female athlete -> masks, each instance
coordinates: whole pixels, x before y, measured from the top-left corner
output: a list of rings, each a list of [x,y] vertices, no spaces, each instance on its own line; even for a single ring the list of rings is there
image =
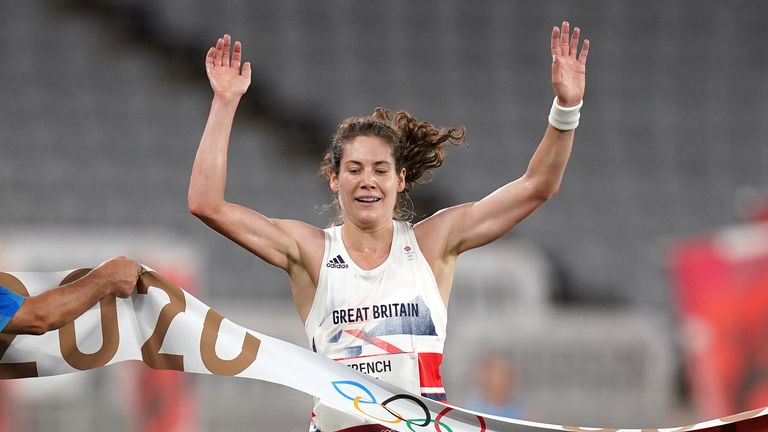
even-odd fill
[[[210,113],[194,162],[188,196],[189,210],[206,224],[265,261],[288,272],[293,298],[313,350],[358,370],[394,384],[410,392],[444,402],[446,398],[440,374],[448,304],[457,257],[463,252],[499,239],[558,192],[570,153],[585,88],[585,75],[589,41],[585,39],[578,54],[580,29],[570,32],[568,21],[559,26],[551,31],[552,81],[555,98],[544,135],[524,174],[480,200],[446,208],[414,225],[404,219],[403,196],[424,173],[441,165],[446,145],[462,143],[466,131],[462,128],[439,129],[404,112],[393,113],[379,108],[370,116],[349,118],[340,123],[320,166],[337,203],[339,225],[323,229],[295,220],[269,218],[262,213],[225,201],[225,191],[229,137],[237,105],[250,84],[251,66],[247,61],[241,68],[242,44],[225,34],[208,52],[204,63],[214,94]],[[335,410],[319,401],[314,408],[311,430],[323,432],[381,430],[362,419]]]

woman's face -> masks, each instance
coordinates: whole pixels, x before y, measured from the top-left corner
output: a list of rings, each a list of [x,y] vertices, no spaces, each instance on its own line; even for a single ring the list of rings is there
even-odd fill
[[[392,220],[398,192],[403,192],[405,185],[405,168],[397,172],[391,144],[381,138],[373,136],[358,136],[345,143],[338,173],[330,172],[330,186],[332,191],[338,195],[344,222],[351,222],[362,227],[374,227]]]

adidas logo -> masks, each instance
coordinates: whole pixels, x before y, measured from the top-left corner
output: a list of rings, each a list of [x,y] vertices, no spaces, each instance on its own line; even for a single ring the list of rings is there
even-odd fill
[[[326,263],[326,267],[331,268],[335,268],[344,269],[349,267],[349,265],[345,263],[345,262],[341,256],[342,255],[336,255],[338,256],[334,258]]]

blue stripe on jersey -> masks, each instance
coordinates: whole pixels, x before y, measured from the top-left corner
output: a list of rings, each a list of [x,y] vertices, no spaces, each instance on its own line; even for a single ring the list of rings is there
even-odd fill
[[[13,317],[19,309],[25,298],[22,296],[0,285],[0,332],[4,329],[7,324]]]
[[[415,317],[394,317],[385,319],[373,328],[367,331],[368,335],[374,337],[380,336],[397,335],[437,336],[435,326],[431,316],[431,311],[421,296],[418,296],[410,302],[419,306],[420,315]]]
[[[422,393],[421,396],[439,402],[443,402],[443,403],[447,402],[447,394],[445,393]]]
[[[363,346],[357,346],[353,347],[349,347],[344,350],[344,357],[346,358],[359,357],[363,354],[362,353]]]

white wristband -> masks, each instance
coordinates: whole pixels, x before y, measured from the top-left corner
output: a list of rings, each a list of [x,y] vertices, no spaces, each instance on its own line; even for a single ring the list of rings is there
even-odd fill
[[[557,104],[557,98],[555,96],[549,116],[548,120],[551,125],[557,129],[565,131],[574,129],[578,126],[580,117],[580,109],[583,104],[583,100],[579,102],[576,106],[570,107],[562,107]]]

